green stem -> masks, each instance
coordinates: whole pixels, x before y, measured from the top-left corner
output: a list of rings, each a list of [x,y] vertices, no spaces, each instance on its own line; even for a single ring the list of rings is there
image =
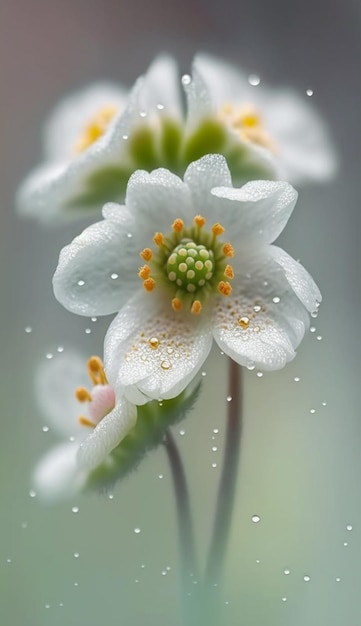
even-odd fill
[[[242,426],[242,390],[241,367],[229,358],[229,379],[228,394],[231,398],[228,404],[227,429],[224,456],[223,468],[219,486],[214,526],[206,568],[205,579],[208,590],[221,583],[221,577],[230,530],[236,489],[236,484],[240,454],[240,445]]]

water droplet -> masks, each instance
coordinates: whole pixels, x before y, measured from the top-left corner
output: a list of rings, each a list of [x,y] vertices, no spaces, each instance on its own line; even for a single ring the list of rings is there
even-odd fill
[[[212,463],[212,468],[216,468],[217,467],[217,463]]]
[[[109,493],[108,495],[108,499],[111,500],[115,499],[114,498],[114,494],[113,493]]]
[[[317,309],[316,311],[311,312],[311,314],[310,314],[312,318],[315,318],[313,319],[317,318],[318,314],[318,313]]]
[[[86,328],[85,330],[85,334],[91,334],[91,332],[92,332],[90,328]]]
[[[161,363],[161,368],[164,370],[169,370],[172,366],[171,362],[167,360],[163,360]]]
[[[48,609],[50,608],[50,604],[45,604],[45,608]]]
[[[257,377],[261,378],[262,376],[263,378],[263,372],[257,372]]]
[[[12,559],[11,558],[7,558],[6,561],[9,565],[12,561]]]
[[[167,571],[165,570],[163,570],[162,573],[163,576],[167,575]]]
[[[141,564],[141,568],[144,569],[145,568],[145,564]]]
[[[49,427],[47,426],[43,426],[42,429],[43,432],[46,433],[49,431]]]
[[[21,528],[24,529],[26,529],[28,527],[28,523],[27,521],[23,521],[21,524]]]
[[[128,135],[124,134],[123,136],[122,134],[122,139],[125,140],[129,139],[128,138]]]
[[[348,542],[344,542],[343,545],[345,547],[349,546],[348,545]]]
[[[182,437],[183,436],[185,435],[185,430],[180,430],[179,433]]]
[[[25,329],[25,333],[29,334],[30,333],[32,332],[32,327],[30,326],[26,326]]]
[[[74,586],[76,587],[80,584],[78,582],[74,582]]]
[[[163,474],[159,474],[158,477],[159,479],[163,479],[164,475]]]
[[[59,607],[63,607],[64,606],[62,601],[61,603],[60,601],[59,606]]]
[[[212,446],[212,451],[214,452],[218,450],[218,447],[216,446]]]
[[[116,280],[119,276],[117,273],[113,272],[110,277],[111,277],[112,280]]]
[[[341,582],[341,578],[340,577],[336,577],[336,582]]]
[[[276,296],[274,297],[273,297],[272,301],[277,304],[278,303],[280,302],[280,298]]]
[[[133,236],[132,233],[127,233],[127,237],[130,238],[134,237]]]
[[[250,322],[249,318],[247,316],[243,316],[238,319],[238,325],[244,330],[248,329]]]
[[[147,116],[147,112],[143,111],[140,111],[139,113],[140,117],[145,118]]]
[[[285,602],[287,601],[287,597],[283,596],[285,597],[282,597],[282,601]]]
[[[346,527],[347,532],[348,531],[352,531],[353,530],[353,526],[350,524],[349,523]]]
[[[315,414],[316,410],[317,409],[311,408],[310,410],[310,414]]]
[[[307,96],[310,97],[313,95],[314,91],[311,89],[307,89],[306,92]]]
[[[51,353],[47,353],[46,355],[46,359],[47,359],[49,360],[53,358],[53,354]]]
[[[34,489],[33,491],[32,489],[29,491],[29,495],[31,498],[35,498],[36,497],[36,493]]]
[[[97,320],[97,317],[93,316],[92,318],[91,316],[91,321],[94,322],[98,321]]]
[[[164,109],[164,105],[160,103],[159,102],[156,106],[158,110],[162,110]]]
[[[285,575],[289,575],[291,573],[289,569],[285,569],[284,572]]]
[[[73,513],[78,513],[79,511],[79,507],[75,506],[73,506],[71,510],[72,510]]]
[[[327,406],[327,402],[325,401],[324,400],[321,404],[323,405],[321,406],[325,406],[323,407]]]
[[[311,333],[314,333],[316,331],[316,327],[314,326],[310,326],[310,329],[309,329]]]
[[[62,346],[58,346],[57,351],[58,353],[62,353],[64,351],[64,347]]]
[[[208,374],[204,371],[203,370],[201,374],[202,376],[203,377],[204,377]]]
[[[295,378],[294,376],[294,382],[299,382],[300,381],[300,377],[296,376]]]
[[[75,552],[73,556],[75,557],[73,558],[79,558],[80,554],[77,552]]]
[[[166,566],[166,570],[169,571],[171,571],[171,567],[170,566]]]
[[[260,564],[261,562],[258,558],[256,561],[256,564]]]
[[[322,339],[322,336],[321,335],[317,335],[316,339],[319,341],[323,340]]]
[[[254,362],[250,361],[246,364],[247,369],[250,371],[254,370],[255,369],[255,365]]]
[[[214,428],[213,431],[214,434],[218,434],[219,433],[219,429],[218,428]]]
[[[253,515],[251,518],[252,522],[255,523],[259,523],[261,519],[260,516],[256,515]]]
[[[85,285],[85,281],[83,280],[79,280],[77,283],[80,287]]]
[[[226,398],[227,402],[231,402],[232,400],[232,396],[230,395],[229,394]]]
[[[188,85],[191,83],[191,76],[187,74],[184,74],[182,77],[181,81],[183,85],[187,86]]]
[[[70,436],[69,439],[70,442],[74,442],[75,441],[75,437],[74,436]]]
[[[257,86],[259,85],[261,81],[260,77],[256,74],[250,74],[248,78],[248,81],[251,86]]]
[[[308,575],[305,575],[303,578],[303,579],[305,582],[309,582],[311,579],[312,578]]]
[[[261,307],[260,305],[257,305],[253,306],[254,313],[255,312],[257,313],[261,311]]]
[[[135,534],[139,534],[141,531],[142,530],[138,527],[136,527],[135,529],[134,527],[134,532]]]

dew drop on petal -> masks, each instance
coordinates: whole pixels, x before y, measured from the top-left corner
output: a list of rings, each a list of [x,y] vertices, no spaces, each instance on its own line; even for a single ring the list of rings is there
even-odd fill
[[[93,316],[92,318],[91,316],[91,321],[94,322],[98,321],[97,320],[97,317]]]
[[[147,112],[143,111],[140,111],[139,113],[140,117],[145,118],[147,116]]]
[[[251,86],[257,86],[259,85],[261,81],[260,77],[256,74],[250,74],[248,78],[248,81]]]
[[[309,329],[311,333],[314,333],[316,331],[316,327],[314,326],[310,326],[310,329]]]
[[[114,272],[114,273],[111,274],[111,278],[112,280],[116,280],[119,276],[118,274]]]
[[[260,516],[256,515],[253,515],[251,519],[253,523],[259,523],[261,519]]]
[[[253,371],[255,369],[255,365],[254,362],[250,361],[246,364],[246,367],[249,371]]]
[[[191,76],[187,74],[184,74],[181,79],[182,84],[187,86],[188,85],[191,83]]]
[[[85,285],[85,281],[83,280],[79,280],[77,283],[80,287]]]
[[[156,106],[156,107],[158,110],[162,110],[164,109],[164,105],[160,103],[159,102]]]
[[[257,372],[257,377],[262,378],[263,376],[263,372],[259,372],[261,371]]]
[[[90,328],[86,328],[85,330],[85,334],[91,334],[91,332],[92,332]]]
[[[169,370],[172,366],[171,362],[167,360],[163,360],[161,363],[161,368],[164,370]]]
[[[273,297],[272,301],[276,304],[280,302],[280,298],[278,296],[274,296],[276,297]]]

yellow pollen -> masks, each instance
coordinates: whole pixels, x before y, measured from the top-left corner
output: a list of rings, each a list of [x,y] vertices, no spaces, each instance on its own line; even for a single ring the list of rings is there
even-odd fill
[[[234,255],[234,249],[231,243],[227,242],[228,243],[225,243],[222,249],[223,252],[226,257],[233,257]]]
[[[233,279],[234,277],[234,271],[231,265],[227,264],[224,271],[224,276],[228,278],[229,279]]]
[[[140,254],[141,258],[142,258],[146,261],[150,261],[153,255],[152,250],[149,248],[144,248]]]
[[[221,294],[225,296],[229,296],[231,294],[232,290],[232,288],[229,282],[225,281],[220,281],[218,284],[218,290]]]
[[[158,348],[160,343],[157,337],[151,337],[148,341],[149,346],[153,349],[157,349]]]
[[[212,231],[215,236],[218,236],[224,233],[225,229],[221,224],[217,223],[215,223],[212,227]]]
[[[162,246],[164,240],[164,236],[163,233],[159,232],[156,232],[153,238],[153,240],[157,246]]]
[[[251,109],[250,109],[246,112],[245,112],[239,116],[239,121],[237,120],[238,124],[236,123],[237,126],[239,124],[250,128],[260,125],[261,121],[259,116],[256,112]]]
[[[75,395],[76,399],[80,402],[90,402],[92,399],[91,395],[87,389],[83,387],[78,387],[75,391]]]
[[[80,416],[78,419],[78,421],[80,425],[90,427],[95,428],[95,424],[90,420],[84,416]]]
[[[154,279],[150,277],[146,279],[145,279],[143,283],[144,289],[148,292],[149,292],[153,291],[156,285],[156,283]]]
[[[178,298],[173,298],[171,303],[172,305],[173,310],[178,312],[179,311],[180,311],[182,307],[182,303],[180,299]]]
[[[191,313],[194,314],[198,314],[200,313],[202,309],[202,305],[200,301],[199,300],[195,300],[192,305],[191,309]]]
[[[178,218],[176,219],[175,219],[172,225],[172,229],[176,232],[180,232],[182,231],[184,227],[184,223],[182,219]]]
[[[203,216],[199,215],[196,215],[193,220],[194,224],[200,228],[204,226],[206,222],[205,218]]]
[[[150,267],[147,265],[143,265],[139,270],[138,275],[141,279],[145,280],[145,279],[149,278],[151,271]]]
[[[238,319],[238,321],[239,327],[240,325],[242,329],[246,329],[249,327],[250,321],[248,317],[244,316]]]
[[[103,364],[100,358],[96,356],[91,356],[87,363],[88,373],[90,378],[93,384],[99,384],[103,385],[107,384],[107,380],[104,369]]]
[[[73,153],[77,154],[84,151],[99,139],[106,131],[109,124],[117,112],[117,107],[110,105],[106,105],[99,109],[97,112],[89,121],[85,126],[81,134],[74,145]]]

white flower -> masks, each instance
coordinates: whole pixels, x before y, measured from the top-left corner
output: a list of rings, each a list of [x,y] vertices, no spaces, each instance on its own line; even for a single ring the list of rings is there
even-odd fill
[[[89,227],[61,252],[59,264],[53,280],[56,298],[69,310],[87,316],[119,312],[109,328],[105,342],[105,364],[110,383],[116,388],[121,385],[129,400],[139,405],[150,399],[176,397],[193,378],[209,353],[214,338],[222,350],[243,366],[252,363],[265,370],[279,369],[292,359],[308,324],[308,311],[315,311],[321,299],[319,290],[306,270],[278,247],[271,245],[285,227],[296,201],[297,192],[286,182],[253,181],[238,189],[232,187],[230,173],[224,158],[219,155],[208,155],[188,167],[183,181],[165,169],[135,172],[129,181],[125,207],[110,203],[103,208],[104,220]],[[139,253],[145,263],[139,270]]]
[[[140,77],[129,94],[125,89],[112,84],[104,83],[94,85],[60,103],[46,125],[44,141],[46,162],[25,179],[18,192],[17,203],[20,212],[47,222],[85,216],[92,211],[99,211],[99,207],[108,200],[123,200],[127,182],[132,172],[139,167],[155,167],[166,162],[167,141],[179,135],[178,127],[182,116],[178,74],[175,64],[171,58],[163,56],[155,60],[144,77]]]
[[[68,440],[50,450],[39,463],[35,470],[33,478],[34,486],[38,494],[46,500],[59,500],[76,494],[85,487],[91,470],[104,462],[109,454],[123,439],[134,426],[136,422],[136,408],[128,402],[122,394],[116,394],[111,386],[107,382],[102,364],[98,357],[91,357],[88,361],[88,374],[94,387],[88,392],[83,358],[76,353],[67,353],[43,364],[37,372],[36,389],[39,407],[47,423]],[[77,419],[82,408],[84,413]],[[80,406],[79,401],[85,406]]]
[[[289,88],[272,90],[262,85],[252,86],[245,75],[239,70],[212,57],[201,54],[194,59],[192,77],[184,77],[183,82],[188,100],[188,130],[197,134],[202,123],[209,123],[214,119],[226,127],[230,145],[219,150],[209,150],[220,152],[227,157],[234,181],[244,177],[244,164],[237,175],[237,153],[243,154],[246,148],[253,153],[255,160],[262,155],[270,160],[269,166],[274,169],[273,178],[299,183],[305,181],[320,181],[332,178],[337,168],[336,156],[323,121],[310,104],[305,94],[303,98]]]

